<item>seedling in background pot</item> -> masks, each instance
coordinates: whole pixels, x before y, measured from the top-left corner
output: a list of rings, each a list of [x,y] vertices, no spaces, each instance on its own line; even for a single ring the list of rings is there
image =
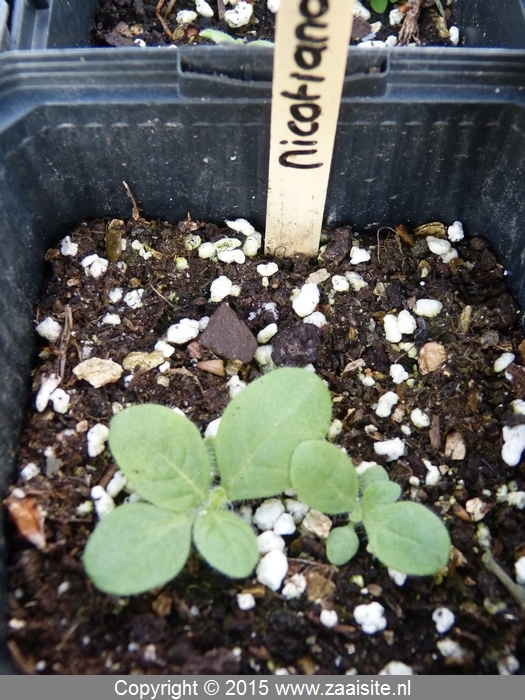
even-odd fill
[[[332,528],[327,541],[327,556],[330,562],[336,565],[343,565],[355,555],[359,546],[359,540],[354,528],[356,524],[363,523],[372,552],[384,565],[403,573],[414,575],[433,575],[447,564],[451,546],[449,534],[442,522],[432,511],[420,504],[412,502],[397,502],[402,491],[399,485],[390,481],[386,470],[379,466],[372,466],[359,478],[349,458],[336,446],[324,441],[307,441],[298,446],[292,457],[291,470],[291,481],[300,498],[310,506],[328,514],[349,514],[349,524]]]
[[[110,425],[109,445],[116,462],[145,502],[121,505],[102,519],[89,538],[84,554],[86,572],[101,591],[118,595],[137,594],[166,583],[181,571],[190,553],[192,539],[197,550],[212,567],[233,578],[244,578],[252,572],[258,560],[258,548],[253,530],[228,508],[228,502],[276,495],[291,487],[290,464],[294,450],[306,440],[322,441],[327,433],[331,418],[331,396],[324,383],[315,375],[302,369],[285,368],[275,371],[253,382],[229,404],[223,415],[215,440],[206,444],[196,427],[186,418],[168,408],[156,405],[132,406],[114,416]]]

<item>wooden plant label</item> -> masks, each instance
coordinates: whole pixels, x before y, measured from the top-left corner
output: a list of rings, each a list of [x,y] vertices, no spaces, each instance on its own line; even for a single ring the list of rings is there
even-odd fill
[[[265,242],[265,253],[281,256],[290,256],[296,254],[315,255],[318,249],[348,49],[352,25],[354,0],[282,0],[276,20],[272,105],[269,178]]]

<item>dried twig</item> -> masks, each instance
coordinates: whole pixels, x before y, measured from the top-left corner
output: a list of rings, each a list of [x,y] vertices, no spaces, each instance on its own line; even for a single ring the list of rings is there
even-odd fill
[[[130,199],[132,203],[132,217],[134,221],[139,221],[141,219],[137,203],[134,197],[128,184],[123,180],[123,184]]]
[[[166,33],[170,40],[170,41],[174,41],[173,35],[166,22],[164,18],[161,14],[161,10],[164,4],[165,0],[159,0],[159,1],[156,7],[156,14],[157,18],[161,24],[165,33]]]
[[[419,44],[419,27],[418,22],[422,4],[422,0],[408,0],[409,8],[407,12],[398,36],[399,45],[406,45],[413,41]]]

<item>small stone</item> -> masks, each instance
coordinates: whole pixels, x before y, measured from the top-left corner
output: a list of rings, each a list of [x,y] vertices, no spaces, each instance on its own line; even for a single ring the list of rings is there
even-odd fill
[[[403,334],[413,334],[417,327],[416,319],[412,315],[408,310],[403,310],[397,315],[398,327],[399,331]]]
[[[306,515],[302,522],[302,526],[304,529],[322,539],[326,539],[327,538],[332,527],[332,521],[323,513],[314,509],[310,509]]]
[[[61,379],[54,374],[52,374],[48,377],[44,375],[41,380],[41,384],[35,399],[35,406],[38,412],[42,412],[45,410],[52,395],[60,383]]]
[[[270,551],[275,550],[284,551],[285,546],[285,542],[283,538],[275,533],[273,530],[266,530],[257,537],[257,544],[260,554],[264,555]]]
[[[99,388],[108,384],[117,382],[120,378],[124,370],[122,366],[109,359],[91,358],[82,362],[72,369],[78,379],[84,380],[91,384],[94,388]]]
[[[354,610],[353,614],[356,621],[361,627],[366,634],[372,634],[385,629],[387,625],[387,621],[384,615],[384,607],[379,603],[375,601],[371,603],[358,605]]]
[[[269,277],[273,275],[278,272],[278,265],[273,262],[269,262],[271,263],[257,265],[257,273],[263,277]]]
[[[455,617],[451,610],[444,607],[440,607],[435,609],[432,615],[432,619],[436,625],[436,629],[439,634],[447,633],[455,623]]]
[[[447,254],[451,250],[451,245],[450,241],[432,236],[427,236],[426,240],[429,250],[433,253],[440,256]]]
[[[161,340],[156,343],[154,347],[154,351],[161,352],[164,358],[168,358],[172,356],[176,349],[171,345]],[[188,348],[189,350],[189,345]]]
[[[234,220],[226,220],[225,222],[229,228],[243,235],[247,236],[254,235],[255,231],[254,227],[246,219],[241,218]]]
[[[413,309],[415,314],[419,316],[431,318],[437,316],[441,311],[443,307],[442,303],[440,301],[431,299],[418,299]]]
[[[432,341],[422,346],[420,350],[418,363],[421,374],[424,375],[437,370],[447,359],[447,353],[445,347],[439,343]]]
[[[128,354],[123,360],[122,365],[125,370],[132,371],[146,372],[159,366],[164,362],[165,358],[162,352],[158,351],[154,351],[149,353],[145,352],[136,351]]]
[[[312,324],[319,328],[321,328],[327,325],[327,320],[325,315],[322,312],[316,311],[303,318],[303,323],[307,323]]]
[[[339,621],[337,613],[335,610],[331,610],[323,609],[320,615],[320,621],[322,625],[328,628],[334,627]]]
[[[377,407],[375,410],[376,415],[380,417],[387,417],[391,414],[393,407],[397,404],[399,400],[399,396],[394,392],[387,392],[381,396],[378,401]]]
[[[458,461],[464,459],[466,455],[466,445],[463,437],[461,433],[455,431],[448,434],[446,439],[445,448],[445,457]]]
[[[353,291],[357,292],[367,286],[368,284],[361,275],[355,272],[346,272],[345,275]]]
[[[137,309],[142,307],[142,297],[144,293],[144,289],[136,289],[127,293],[123,298],[124,302],[129,308],[133,309]]]
[[[183,318],[176,324],[170,326],[167,331],[166,338],[168,343],[173,343],[177,345],[182,345],[187,343],[196,338],[199,334],[199,321],[197,320],[187,318]]]
[[[233,285],[230,279],[223,275],[222,275],[215,279],[212,283],[210,287],[210,302],[220,302],[225,298],[232,293],[232,289]]]
[[[402,339],[402,335],[399,329],[398,320],[396,316],[392,314],[386,314],[383,319],[383,323],[385,332],[385,336],[387,341],[393,343],[399,343]]]
[[[350,264],[357,265],[361,263],[369,261],[371,258],[371,254],[366,250],[360,248],[356,246],[352,246],[350,253]]]
[[[394,438],[392,439],[374,443],[374,452],[380,456],[385,456],[389,462],[400,458],[405,452],[405,444],[403,440],[399,438]]]
[[[267,344],[272,337],[277,333],[278,329],[277,324],[273,323],[267,326],[260,331],[257,336],[257,342],[260,344]]]
[[[515,563],[516,580],[518,584],[525,585],[525,556],[521,556]]]
[[[229,10],[224,13],[224,21],[232,28],[239,28],[247,25],[250,21],[253,14],[253,6],[244,0],[239,0],[239,1],[232,10]]]
[[[419,408],[415,408],[410,414],[410,418],[413,424],[418,428],[424,429],[430,426],[431,421],[429,416]]]
[[[246,383],[240,379],[236,374],[230,378],[226,384],[229,392],[230,398],[232,399],[236,396],[243,390],[246,388]]]
[[[52,318],[48,316],[36,326],[35,331],[42,337],[47,340],[51,343],[55,343],[59,339],[62,332],[62,326]]]
[[[395,384],[399,384],[406,381],[409,377],[408,373],[402,365],[397,363],[390,366],[390,375],[392,379]]]
[[[272,498],[264,501],[256,510],[253,517],[254,524],[262,531],[273,530],[274,526],[278,519],[284,512],[285,508],[282,502],[276,498]]]
[[[109,437],[109,430],[107,426],[99,423],[92,427],[87,433],[87,451],[89,457],[96,457],[104,451],[105,447],[105,443]]]
[[[350,284],[346,277],[341,275],[334,275],[332,278],[332,286],[335,292],[347,292],[350,288]]]
[[[62,414],[66,414],[69,408],[70,404],[70,397],[62,388],[58,388],[51,394],[50,399],[53,406],[53,410],[57,413]]]
[[[281,551],[277,550],[272,550],[265,555],[260,561],[256,570],[256,575],[258,581],[272,590],[277,591],[280,587],[288,571],[288,561],[285,554]]]
[[[378,675],[389,675],[393,676],[402,675],[414,675],[413,668],[402,662],[396,660],[392,660],[386,664],[384,668],[379,671]]]
[[[176,21],[179,25],[188,24],[192,24],[196,20],[198,16],[196,12],[189,10],[182,10],[177,13],[176,17]]]
[[[306,577],[302,574],[298,573],[293,575],[285,584],[282,590],[282,594],[285,599],[289,600],[298,598],[305,592],[306,588]]]
[[[210,350],[220,357],[233,360],[240,360],[244,363],[250,363],[258,347],[257,341],[248,327],[236,314],[227,303],[222,303],[210,318],[208,325],[200,339],[201,345]]]
[[[238,606],[241,610],[246,611],[254,608],[256,604],[254,596],[250,593],[238,593],[237,596],[237,602]]]
[[[279,516],[274,525],[273,530],[276,535],[289,535],[293,534],[296,530],[296,526],[293,518],[290,513],[284,512]]]
[[[214,360],[208,360],[197,362],[196,366],[199,370],[207,372],[213,374],[217,376],[225,376],[226,372],[225,373],[224,361],[220,359],[216,359]]]
[[[490,504],[477,497],[470,499],[465,503],[465,509],[470,516],[473,522],[478,522],[484,518],[491,508]]]
[[[298,294],[292,302],[292,306],[296,314],[302,318],[309,315],[314,312],[319,302],[319,298],[320,298],[318,286],[313,283],[307,283],[302,286]]]
[[[351,229],[348,227],[341,227],[333,231],[330,236],[330,239],[325,249],[322,254],[322,259],[327,261],[340,262],[348,255],[351,245]]]
[[[509,466],[514,467],[518,465],[521,459],[522,453],[525,448],[525,424],[520,424],[515,426],[503,426],[502,430],[503,444],[501,454],[503,461]]]
[[[309,323],[296,323],[290,327],[279,332],[275,337],[273,343],[272,359],[275,364],[279,366],[304,366],[310,363],[316,363],[320,340],[320,335],[319,328],[313,324]]]
[[[496,359],[494,363],[494,372],[498,373],[502,372],[513,363],[515,359],[515,355],[509,352],[505,352]]]
[[[213,10],[206,0],[196,0],[195,5],[196,10],[198,14],[204,17],[211,18],[214,14]]]
[[[464,232],[462,223],[459,221],[455,221],[452,225],[448,227],[447,232],[447,236],[450,241],[454,243],[458,242],[464,238]]]
[[[78,244],[73,242],[70,237],[71,236],[66,236],[61,242],[61,248],[60,248],[62,255],[74,257],[78,251]]]

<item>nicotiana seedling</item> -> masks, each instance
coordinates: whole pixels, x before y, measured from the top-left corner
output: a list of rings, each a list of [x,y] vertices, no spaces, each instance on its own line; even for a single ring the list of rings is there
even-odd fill
[[[301,499],[312,507],[328,514],[349,514],[349,523],[332,529],[327,540],[327,556],[330,562],[336,565],[343,565],[355,555],[359,546],[359,540],[355,531],[355,525],[360,523],[364,526],[372,553],[385,565],[400,572],[413,575],[433,575],[447,564],[451,546],[449,534],[441,520],[430,510],[421,504],[410,501],[398,502],[402,488],[390,480],[385,469],[379,465],[371,466],[359,478],[351,461],[340,448],[325,441],[305,441],[293,453],[290,472],[292,484]]]
[[[181,571],[190,553],[192,540],[199,553],[213,567],[231,578],[244,578],[252,572],[258,560],[258,547],[253,529],[227,507],[231,501],[272,497],[292,487],[306,504],[328,514],[349,514],[350,523],[333,528],[327,540],[327,556],[334,565],[342,565],[352,558],[360,545],[353,524],[363,522],[373,554],[384,564],[403,573],[418,575],[434,574],[447,563],[450,549],[449,534],[438,517],[419,503],[397,501],[401,492],[399,485],[389,481],[387,472],[380,465],[369,468],[359,479],[350,459],[340,448],[325,439],[331,419],[331,396],[322,379],[303,369],[277,369],[253,382],[231,401],[223,415],[215,440],[203,440],[197,428],[185,417],[168,408],[152,404],[127,408],[111,419],[109,445],[116,462],[145,502],[121,505],[101,520],[88,540],[84,555],[85,568],[97,587],[107,593],[130,596],[167,583]]]
[[[227,507],[229,502],[244,499],[257,499],[279,494],[291,487],[290,465],[295,449],[307,439],[324,440],[331,420],[331,398],[328,389],[318,377],[304,369],[284,368],[273,372],[253,382],[230,402],[224,413],[215,439],[207,445],[192,422],[169,408],[150,404],[127,408],[113,417],[110,426],[109,445],[116,462],[145,502],[120,505],[100,521],[88,541],[84,554],[86,572],[101,591],[119,595],[136,594],[167,583],[181,571],[190,553],[192,539],[197,550],[212,567],[233,578],[244,578],[252,572],[258,560],[258,547],[253,529]]]
[[[210,40],[219,45],[222,44],[230,45],[234,44],[238,45],[261,46],[271,46],[275,45],[270,40],[258,39],[251,41],[246,41],[245,38],[235,38],[223,31],[208,28],[199,32],[199,36]]]

